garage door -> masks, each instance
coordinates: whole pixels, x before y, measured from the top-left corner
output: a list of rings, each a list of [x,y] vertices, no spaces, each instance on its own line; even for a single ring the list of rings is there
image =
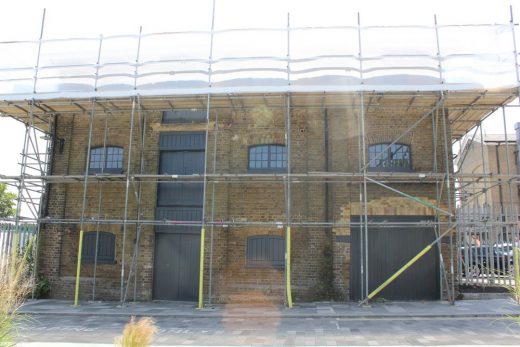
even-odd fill
[[[398,270],[426,246],[435,239],[435,233],[432,227],[398,225],[399,222],[414,222],[427,221],[432,217],[414,216],[369,216],[369,221],[380,222],[388,222],[386,226],[369,226],[368,233],[368,257],[369,293],[375,289]],[[437,247],[433,248],[375,297],[391,300],[434,300],[439,299],[439,263]],[[351,233],[351,257],[350,296],[352,300],[362,300],[361,285],[361,273],[360,268],[361,262],[360,227],[353,227]],[[352,217],[352,222],[360,222],[360,217]]]

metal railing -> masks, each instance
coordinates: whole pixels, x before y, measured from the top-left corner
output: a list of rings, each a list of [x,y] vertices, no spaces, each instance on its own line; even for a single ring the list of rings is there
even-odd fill
[[[459,268],[458,275],[460,284],[480,287],[495,286],[509,287],[514,286],[514,248],[520,248],[519,221],[519,208],[512,206],[500,208],[486,207],[465,207],[457,210],[458,231],[460,235],[458,249]]]
[[[36,224],[24,224],[20,223],[17,229],[15,223],[0,223],[0,265],[1,265],[7,262],[10,255],[12,254],[14,247],[18,248],[17,253],[19,254],[23,253],[24,249],[28,244],[30,239],[36,234],[37,226]]]

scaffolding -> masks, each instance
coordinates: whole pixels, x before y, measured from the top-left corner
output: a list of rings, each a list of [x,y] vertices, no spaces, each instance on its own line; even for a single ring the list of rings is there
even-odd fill
[[[173,226],[199,227],[201,231],[198,307],[212,302],[216,285],[214,259],[216,230],[252,227],[283,229],[285,237],[284,298],[287,306],[292,307],[292,281],[296,275],[291,271],[291,236],[304,229],[339,230],[356,227],[360,229],[361,294],[364,302],[371,298],[368,269],[370,228],[380,226],[400,228],[424,226],[423,222],[375,222],[370,220],[370,205],[375,192],[385,192],[386,196],[395,196],[433,211],[431,225],[435,230],[436,242],[432,244],[439,256],[440,296],[453,303],[456,293],[456,284],[464,282],[458,246],[464,244],[465,233],[452,231],[469,229],[476,221],[462,212],[472,201],[459,199],[472,184],[485,185],[474,195],[484,194],[493,186],[504,187],[512,197],[520,179],[508,161],[507,172],[462,173],[453,170],[453,146],[480,132],[482,121],[496,110],[503,110],[504,134],[508,108],[517,106],[509,104],[519,96],[520,83],[514,21],[503,25],[491,25],[505,30],[514,48],[505,61],[512,63],[504,71],[515,76],[514,83],[488,88],[447,77],[453,70],[444,66],[455,53],[443,53],[440,30],[457,30],[458,26],[439,26],[435,17],[434,25],[426,28],[434,33],[434,67],[403,63],[399,66],[387,65],[385,70],[372,64],[373,59],[424,59],[422,54],[405,54],[375,57],[365,52],[363,36],[368,28],[363,27],[359,14],[357,27],[325,28],[291,28],[288,15],[286,29],[275,29],[285,34],[285,57],[214,57],[214,35],[232,32],[270,31],[266,29],[239,29],[216,33],[214,29],[214,9],[209,38],[209,59],[185,59],[180,63],[201,64],[207,69],[193,71],[190,67],[170,74],[202,74],[207,77],[203,87],[158,87],[147,89],[141,82],[144,77],[161,76],[179,61],[141,61],[144,39],[180,33],[139,34],[127,36],[136,44],[134,59],[126,63],[101,62],[106,41],[120,39],[103,37],[88,40],[96,43],[97,55],[93,74],[84,74],[87,65],[40,66],[41,45],[57,43],[43,38],[45,13],[42,22],[31,92],[2,93],[0,113],[24,123],[26,128],[20,176],[0,175],[0,181],[18,187],[17,216],[5,220],[15,224],[36,223],[38,236],[48,227],[65,226],[79,233],[75,295],[76,305],[80,296],[81,261],[83,232],[86,227],[96,231],[96,253],[92,276],[92,300],[96,300],[97,255],[100,227],[120,225],[122,234],[119,283],[121,305],[126,303],[131,288],[134,302],[138,296],[138,272],[143,228]],[[223,173],[218,159],[224,131],[231,126],[229,120],[259,109],[272,111],[272,123],[283,128],[280,139],[286,146],[287,166],[282,170],[271,173],[242,172],[233,168]],[[300,112],[311,110],[325,119],[323,128],[332,133],[331,122],[342,117],[357,126],[352,136],[358,144],[344,151],[356,151],[357,166],[349,164],[346,169],[334,170],[332,160],[326,155],[323,170],[308,170],[298,164],[295,134],[313,132],[305,127],[295,128]],[[153,126],[160,131],[201,131],[205,132],[204,172],[196,175],[159,174],[146,164],[153,156],[148,146],[153,140]],[[200,221],[159,219],[143,212],[149,204],[146,193],[158,184],[169,182],[203,184],[202,217]],[[232,216],[222,220],[217,205],[221,187],[263,186],[282,188],[283,215],[255,219]],[[408,140],[413,133],[426,127],[431,128],[430,170],[399,172],[370,170],[372,164],[394,145]],[[354,31],[357,41],[357,54],[302,57],[292,51],[291,36],[302,31]],[[123,173],[88,173],[93,137],[105,150],[114,134],[109,131],[116,118],[128,123],[126,169]],[[59,120],[69,122],[71,135],[77,124],[87,136],[83,172],[56,174],[53,165],[66,146]],[[385,142],[384,149],[374,156],[367,155],[368,121],[373,122],[374,113],[389,114],[415,114],[406,128]],[[79,217],[53,216],[47,211],[50,193],[67,195],[67,187],[81,187]],[[283,85],[225,85],[226,79],[213,80],[213,76],[261,71],[283,73]],[[205,124],[179,124],[174,126],[150,123],[162,111],[175,109],[206,109]],[[374,82],[374,72],[381,71],[429,71],[434,82],[412,82],[408,85]],[[328,83],[305,86],[293,76],[342,70],[355,75],[356,81],[353,85]],[[510,201],[506,218],[490,218],[485,221],[494,228],[507,228],[505,244],[518,240],[518,207]],[[303,214],[296,200],[302,198],[301,190],[312,191],[322,189],[325,199],[323,217]],[[333,190],[347,186],[349,208],[360,216],[359,222],[339,218],[330,209],[335,206]],[[115,186],[123,190],[123,211],[119,218],[102,216]],[[66,78],[76,82],[85,79],[94,81],[87,89],[51,91],[56,86],[47,82]],[[131,88],[109,90],[107,79],[123,77],[132,79]],[[303,62],[335,60],[347,64],[300,67]],[[283,64],[283,68],[254,66],[256,61],[268,60]],[[119,65],[131,68],[131,72],[107,73],[100,70]],[[425,187],[427,194],[411,194],[406,187]],[[324,151],[333,150],[332,136],[326,133]],[[28,78],[16,76],[4,78],[0,82],[22,82]],[[219,70],[219,66],[230,62],[238,64],[236,69]],[[66,77],[49,74],[48,70],[71,73]],[[25,69],[15,67],[1,70],[14,73]],[[22,205],[27,205],[31,215],[22,215]],[[155,64],[164,66],[154,72],[148,69]],[[469,55],[461,51],[459,59]],[[41,139],[48,141],[41,149]],[[348,65],[352,59],[358,66]]]

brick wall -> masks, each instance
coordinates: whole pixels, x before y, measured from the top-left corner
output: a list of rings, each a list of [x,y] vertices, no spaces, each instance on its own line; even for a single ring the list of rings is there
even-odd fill
[[[206,206],[206,220],[250,223],[259,222],[255,225],[208,227],[205,245],[205,270],[204,291],[208,297],[211,271],[211,294],[213,302],[269,301],[278,303],[284,300],[284,268],[249,268],[246,263],[246,244],[248,235],[284,235],[285,229],[278,228],[273,222],[286,222],[286,205],[283,180],[267,182],[254,181],[242,182],[221,180],[207,183]],[[348,226],[332,229],[323,226],[323,222],[348,223],[351,215],[359,215],[359,184],[350,184],[349,179],[311,180],[303,178],[291,185],[291,218],[294,223],[313,222],[318,226],[293,226],[292,231],[292,279],[294,300],[309,300],[314,296],[325,243],[333,241],[335,286],[348,298],[349,282],[350,243],[336,241],[338,236],[347,236],[350,232]],[[298,174],[328,171],[342,173],[359,173],[359,108],[333,108],[326,110],[297,108],[291,114],[291,150],[292,172]],[[243,174],[248,172],[248,146],[262,144],[285,144],[285,110],[260,106],[254,108],[212,109],[208,139],[207,172]],[[64,224],[48,224],[44,226],[41,245],[40,271],[51,280],[53,298],[72,298],[76,267],[80,224],[65,221],[78,218],[82,215],[83,182],[52,184],[49,196],[48,216],[65,220]],[[125,233],[125,281],[128,275],[136,237],[135,224],[95,223],[90,219],[118,220],[123,218],[125,207],[126,180],[115,181],[90,181],[87,186],[84,231],[109,231],[116,235],[116,264],[99,264],[96,271],[96,299],[119,299],[122,261],[123,237]],[[58,117],[57,136],[65,140],[63,151],[54,150],[53,175],[80,175],[84,174],[88,144],[88,116],[84,114]],[[161,131],[185,131],[206,129],[204,125],[161,125],[161,111],[145,111],[145,125],[136,115],[132,140],[130,173],[140,172],[141,131],[144,131],[144,173],[157,174],[159,162],[159,136]],[[366,145],[392,141],[423,115],[415,111],[393,111],[372,107],[365,112]],[[91,147],[106,145],[124,147],[123,173],[127,173],[129,145],[130,114],[122,112],[106,113],[96,111]],[[388,215],[434,215],[433,211],[382,188],[368,184],[369,214]],[[137,268],[137,300],[148,300],[152,298],[154,243],[154,226],[144,226],[139,245]],[[430,118],[399,141],[411,146],[413,166],[415,172],[433,171],[433,144],[432,123]],[[138,219],[135,193],[141,191],[140,219],[154,220],[157,182],[129,183],[127,219]],[[437,199],[435,185],[426,183],[402,184],[393,186],[432,203]],[[81,274],[81,299],[92,298],[93,264],[83,264]],[[437,138],[438,169],[443,171],[442,138],[440,134]]]

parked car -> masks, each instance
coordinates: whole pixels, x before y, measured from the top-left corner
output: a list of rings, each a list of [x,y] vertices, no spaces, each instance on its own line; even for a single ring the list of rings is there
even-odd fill
[[[472,246],[468,248],[464,247],[460,248],[463,272],[466,277],[477,277],[492,270],[496,275],[507,275],[513,270],[513,244],[504,243],[502,244],[495,244],[491,247],[487,245],[479,246]]]

